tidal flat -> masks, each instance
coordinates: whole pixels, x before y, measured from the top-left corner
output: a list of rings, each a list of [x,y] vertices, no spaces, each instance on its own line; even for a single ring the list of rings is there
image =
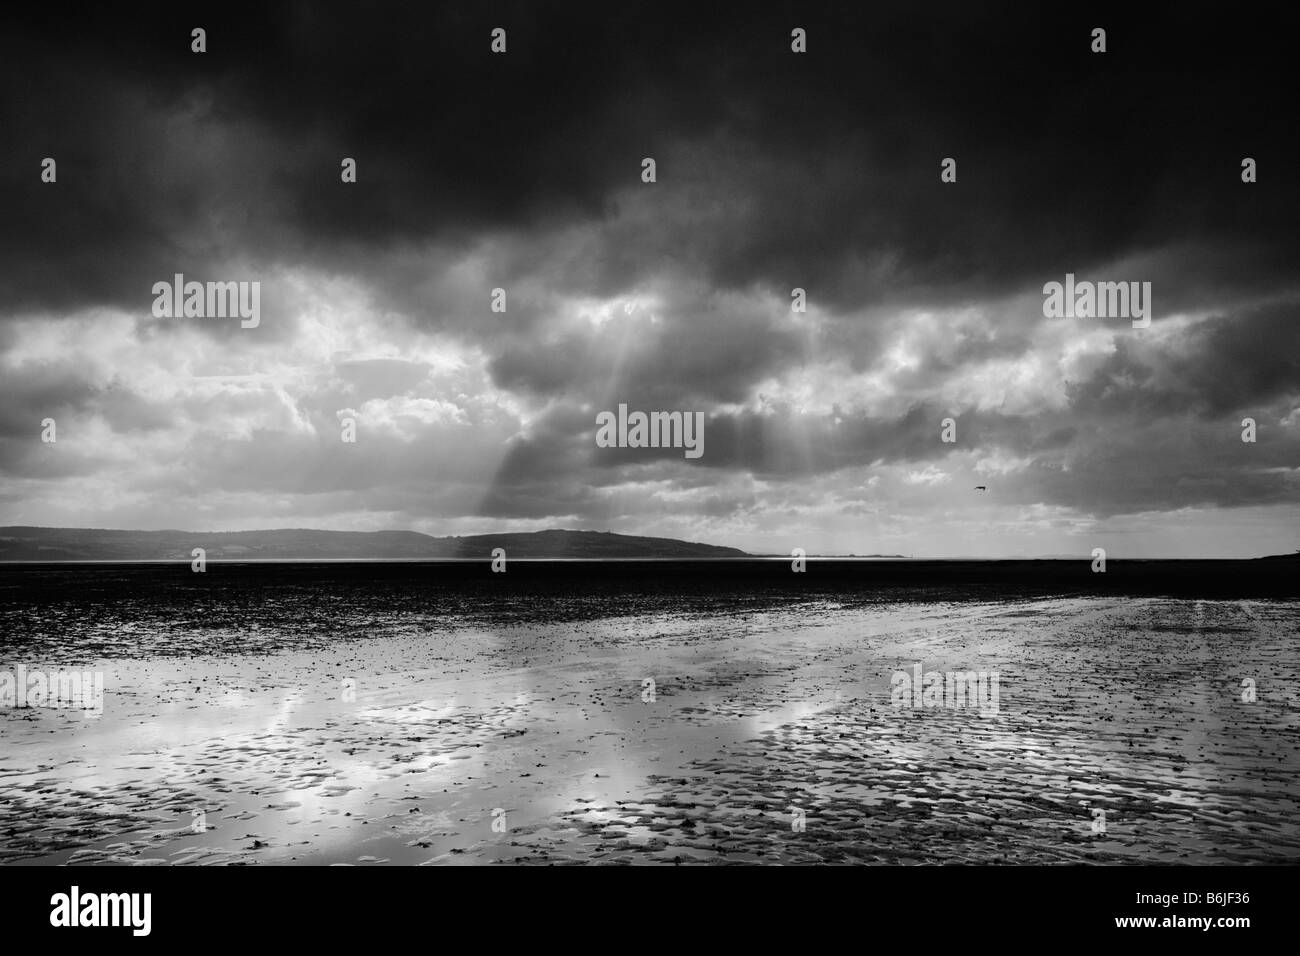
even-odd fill
[[[560,597],[493,603],[480,596],[433,609],[386,598],[369,587],[312,589],[304,580],[291,585],[195,594],[163,580],[133,607],[131,591],[109,581],[98,599],[57,587],[63,598],[27,599],[8,587],[0,668],[79,668],[103,674],[103,713],[37,706],[0,708],[0,862],[7,864],[742,864],[1295,863],[1300,856],[1300,604],[1273,598],[1206,599],[1130,594],[1031,595],[1017,598],[902,592],[726,595],[720,603],[674,602],[670,591],[558,604]],[[920,665],[926,671],[998,674],[997,708],[897,706],[890,680]]]

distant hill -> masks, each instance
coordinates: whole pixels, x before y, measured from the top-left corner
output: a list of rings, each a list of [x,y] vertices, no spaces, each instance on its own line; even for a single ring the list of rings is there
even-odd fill
[[[207,559],[360,559],[405,558],[409,559],[490,558],[493,548],[504,548],[508,558],[680,558],[747,557],[746,553],[737,549],[663,538],[629,536],[605,532],[560,530],[451,537],[434,537],[411,531],[348,532],[296,529],[225,532],[147,531],[27,527],[0,527],[0,561],[190,560],[193,548],[204,548]]]

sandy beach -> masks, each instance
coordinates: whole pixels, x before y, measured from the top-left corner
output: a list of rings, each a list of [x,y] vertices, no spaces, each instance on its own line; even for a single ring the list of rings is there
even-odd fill
[[[104,713],[88,719],[75,710],[20,708],[0,711],[0,863],[99,864],[765,863],[1279,863],[1300,861],[1300,663],[1295,606],[1286,602],[1073,597],[1012,602],[912,602],[850,608],[823,601],[733,614],[636,614],[591,620],[432,629],[398,619],[353,636],[296,646],[263,641],[256,649],[78,661],[105,674]],[[1000,675],[998,711],[893,706],[890,676],[919,664],[927,671],[983,671]],[[1242,700],[1245,679],[1255,681],[1255,701]]]

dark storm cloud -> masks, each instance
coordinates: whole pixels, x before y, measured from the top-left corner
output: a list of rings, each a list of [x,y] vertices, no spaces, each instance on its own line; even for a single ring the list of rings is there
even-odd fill
[[[1018,454],[1054,449],[1068,442],[1069,431],[1037,433],[1034,422],[1024,417],[974,411],[964,413],[929,404],[916,404],[895,419],[841,414],[810,416],[785,409],[766,414],[749,413],[711,416],[705,422],[706,454],[692,466],[705,469],[743,469],[762,479],[777,480],[799,478],[855,467],[938,462],[952,454],[973,448],[1004,450]],[[679,449],[594,449],[592,461],[599,468],[620,470],[683,455]],[[942,420],[955,413],[963,438],[963,445],[946,444],[936,440]],[[613,475],[597,480],[616,481]]]
[[[1295,505],[1298,486],[1292,472],[1300,460],[1300,441],[1291,429],[1278,428],[1277,417],[1260,418],[1266,437],[1256,444],[1242,443],[1237,420],[1208,423],[1190,417],[1149,420],[1136,417],[1111,420],[1097,427],[1099,440],[1079,443],[1066,454],[1038,457],[1030,468],[1010,479],[1010,495],[1022,495],[1103,516],[1194,507],[1236,507],[1275,504]]]
[[[1067,386],[1072,408],[1078,412],[1096,414],[1136,412],[1154,419],[1190,411],[1204,418],[1222,417],[1231,412],[1254,413],[1300,390],[1300,302],[1283,302],[1229,316],[1216,316],[1198,324],[1168,347],[1158,348],[1127,340],[1118,340],[1114,354],[1087,380]]]
[[[575,329],[544,343],[518,337],[505,345],[489,364],[494,382],[500,387],[543,394],[585,396],[605,403],[627,402],[633,407],[695,406],[702,402],[735,402],[745,400],[754,381],[776,373],[807,352],[801,334],[788,326],[789,305],[747,301],[720,301],[705,289],[666,289],[662,298],[638,311],[635,319],[612,322],[597,329]],[[618,362],[616,395],[610,381],[610,362]]]
[[[0,379],[0,435],[7,438],[30,437],[33,433],[38,434],[40,418],[84,411],[92,407],[101,390],[83,380],[80,369],[66,363],[38,363],[32,362],[7,371]],[[28,413],[28,409],[41,410],[41,415],[34,417]]]
[[[1267,28],[1268,8],[1240,18],[1208,17],[1193,4],[1154,5],[1139,17],[1102,6],[1080,13],[1051,13],[1023,5],[955,7],[920,20],[908,5],[800,4],[760,12],[749,4],[622,4],[610,10],[524,5],[379,5],[356,11],[301,4],[51,14],[30,12],[6,29],[4,113],[10,142],[0,187],[6,218],[2,308],[94,302],[138,303],[140,284],[175,267],[198,271],[235,253],[261,261],[309,261],[344,271],[365,252],[405,241],[462,242],[484,231],[545,231],[558,223],[607,217],[619,191],[637,183],[641,156],[657,156],[664,200],[685,189],[726,206],[691,230],[672,222],[585,278],[592,293],[608,293],[672,251],[716,286],[741,287],[793,277],[839,309],[882,297],[985,295],[1175,242],[1209,241],[1229,259],[1242,244],[1268,243],[1258,282],[1289,278],[1296,250],[1294,178],[1283,173],[1297,143],[1286,96],[1287,33]],[[186,152],[164,119],[182,113],[213,132],[216,162]],[[1108,23],[1111,51],[1102,58],[1087,52],[1087,30]],[[46,154],[60,159],[58,191],[38,183],[38,162]],[[1260,182],[1246,190],[1237,178],[1243,154],[1261,160]],[[509,28],[510,54],[493,58],[486,40],[496,24]],[[809,55],[788,54],[789,28],[796,23],[809,29]],[[341,189],[337,163],[345,155],[358,158],[360,182]],[[959,184],[941,187],[937,165],[944,155],[959,159]],[[188,52],[189,29],[208,28],[209,53]],[[157,169],[163,154],[183,169]]]

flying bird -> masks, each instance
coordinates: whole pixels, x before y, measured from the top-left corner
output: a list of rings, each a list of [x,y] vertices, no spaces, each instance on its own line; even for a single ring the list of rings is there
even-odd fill
[[[982,485],[978,486],[975,486],[975,490],[980,491],[985,491],[987,490],[986,486]]]

